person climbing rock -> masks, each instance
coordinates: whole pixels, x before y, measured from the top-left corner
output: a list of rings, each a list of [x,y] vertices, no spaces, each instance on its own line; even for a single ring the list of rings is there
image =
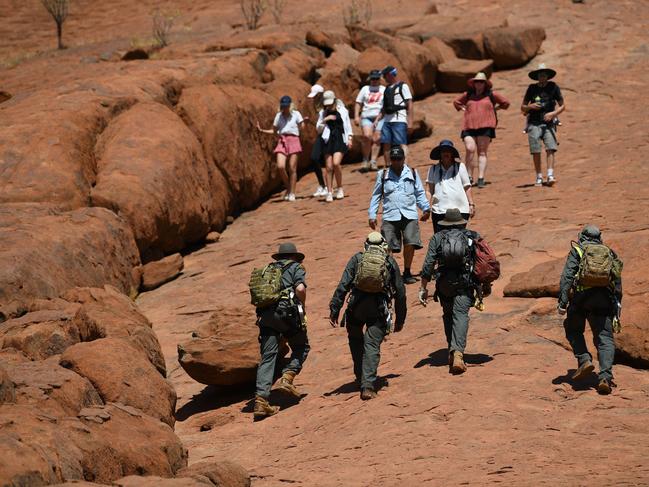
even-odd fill
[[[397,145],[401,146],[405,154],[407,150],[408,136],[408,128],[413,126],[414,109],[412,93],[408,84],[398,79],[398,72],[396,68],[389,65],[382,70],[383,77],[388,85],[385,90],[383,95],[383,103],[381,112],[374,121],[374,126],[377,128],[379,123],[383,123],[381,130],[381,142],[383,146],[385,164],[386,168],[390,164],[389,153],[391,146]]]
[[[368,210],[370,228],[375,230],[377,226],[377,213],[382,202],[382,215],[381,232],[388,243],[390,250],[395,253],[400,253],[403,241],[404,255],[404,264],[403,279],[406,284],[411,284],[417,281],[410,271],[415,251],[422,248],[418,219],[417,206],[423,211],[421,221],[426,221],[430,217],[431,209],[421,179],[416,171],[404,163],[405,155],[402,146],[396,145],[389,149],[390,167],[378,171]]]
[[[278,143],[274,150],[277,160],[277,165],[282,180],[286,189],[284,199],[293,203],[296,199],[297,169],[297,155],[303,151],[300,142],[300,127],[304,124],[304,120],[300,112],[293,108],[292,99],[286,95],[281,97],[279,105],[280,109],[275,116],[272,129],[262,129],[258,121],[257,126],[259,132],[279,135]]]
[[[597,390],[600,394],[611,394],[613,376],[612,369],[615,351],[614,330],[619,327],[619,315],[622,299],[622,288],[621,273],[623,264],[615,252],[603,243],[600,229],[593,225],[586,225],[580,233],[577,242],[573,242],[560,281],[560,294],[558,304],[558,314],[566,317],[563,324],[566,336],[577,359],[578,367],[572,378],[578,380],[585,378],[595,370],[584,339],[585,322],[588,321],[592,331],[594,343],[597,350],[600,369]]]
[[[368,400],[376,397],[376,387],[377,371],[380,360],[380,346],[386,334],[390,333],[392,326],[391,304],[394,299],[395,314],[394,331],[399,332],[403,327],[407,315],[406,293],[398,265],[389,252],[389,246],[381,234],[377,232],[371,232],[366,239],[363,252],[355,253],[348,262],[330,302],[330,325],[336,327],[345,298],[349,292],[350,296],[341,326],[346,326],[356,381],[361,390],[361,400]]]
[[[357,96],[355,106],[355,113],[354,120],[357,126],[360,126],[363,134],[362,144],[363,160],[361,170],[365,171],[370,170],[374,171],[377,170],[377,159],[380,146],[380,133],[382,128],[383,122],[374,123],[381,111],[383,103],[383,94],[385,90],[384,86],[380,84],[381,74],[381,70],[372,70],[369,75],[367,80],[369,84],[362,87]]]
[[[305,255],[300,253],[293,243],[288,242],[280,244],[277,252],[271,257],[275,260],[265,267],[253,270],[250,282],[251,301],[256,308],[261,357],[257,371],[254,419],[258,420],[276,414],[280,409],[268,403],[274,378],[277,358],[282,337],[286,340],[291,350],[291,355],[289,361],[283,370],[276,391],[298,399],[301,397],[293,382],[301,370],[310,350],[306,327],[306,317],[304,313],[306,302],[306,272],[302,264]]]
[[[536,173],[535,186],[539,187],[543,185],[543,178],[541,160],[542,141],[546,148],[547,170],[547,186],[555,185],[556,180],[554,169],[556,161],[555,154],[558,149],[557,133],[558,117],[565,109],[565,103],[559,87],[556,83],[551,81],[556,75],[556,71],[545,66],[545,64],[540,64],[537,69],[529,72],[529,77],[537,82],[529,85],[525,94],[521,108],[522,112],[527,115],[526,131]]]
[[[475,244],[481,237],[477,232],[466,229],[467,221],[462,216],[458,208],[446,210],[445,217],[439,224],[442,229],[431,237],[421,273],[421,286],[419,292],[419,302],[426,307],[429,294],[427,285],[434,278],[436,282],[434,300],[439,301],[442,307],[444,328],[448,347],[450,373],[461,374],[467,370],[464,359],[469,323],[469,311],[476,301],[477,287],[482,285],[475,283],[472,273],[475,253]]]
[[[492,90],[492,84],[484,72],[479,72],[468,81],[468,90],[453,102],[455,109],[464,113],[461,135],[461,139],[465,142],[466,156],[465,160],[470,180],[473,184],[473,176],[476,165],[474,162],[477,154],[478,177],[477,184],[478,188],[482,188],[486,185],[485,180],[488,161],[487,154],[490,143],[496,136],[497,117],[496,112],[500,110],[506,110],[510,105],[509,101],[500,94]]]

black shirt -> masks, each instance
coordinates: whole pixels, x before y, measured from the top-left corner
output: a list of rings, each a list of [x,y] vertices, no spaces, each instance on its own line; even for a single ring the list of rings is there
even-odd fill
[[[528,114],[528,122],[535,125],[544,124],[543,118],[545,114],[554,111],[557,102],[563,105],[563,98],[559,86],[552,81],[548,81],[546,85],[542,87],[538,83],[530,84],[528,87],[524,97],[523,103],[527,104],[538,101],[541,106],[541,110],[530,110]]]

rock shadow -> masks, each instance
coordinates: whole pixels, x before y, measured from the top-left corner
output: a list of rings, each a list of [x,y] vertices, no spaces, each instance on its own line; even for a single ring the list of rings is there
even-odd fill
[[[413,368],[420,368],[426,365],[433,367],[448,367],[448,349],[443,348],[431,353],[425,358],[416,363]],[[487,354],[477,353],[479,354],[464,354],[464,360],[467,365],[481,365],[493,361],[494,357]]]
[[[568,369],[566,374],[555,377],[552,381],[553,385],[568,384],[575,391],[584,391],[597,388],[598,382],[598,378],[597,373],[593,372],[583,379],[577,381],[572,379],[572,377],[576,371],[576,369]]]
[[[197,414],[228,406],[248,399],[252,396],[254,397],[254,386],[227,387],[208,385],[199,393],[195,395],[185,404],[177,410],[175,416],[177,420],[182,422]]]

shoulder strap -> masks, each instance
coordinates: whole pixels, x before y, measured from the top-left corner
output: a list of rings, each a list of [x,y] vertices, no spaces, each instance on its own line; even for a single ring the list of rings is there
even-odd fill
[[[383,200],[384,196],[384,192],[385,182],[387,179],[388,175],[389,167],[388,168],[384,168],[381,176],[381,197]]]
[[[577,252],[580,258],[583,258],[584,252],[584,250],[580,244],[574,241],[571,241],[571,245]]]

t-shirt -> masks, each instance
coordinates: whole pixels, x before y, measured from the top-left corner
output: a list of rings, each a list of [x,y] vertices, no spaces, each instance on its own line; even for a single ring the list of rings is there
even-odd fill
[[[373,118],[379,115],[383,104],[383,94],[385,90],[384,86],[380,85],[373,87],[369,85],[365,85],[361,89],[356,99],[356,103],[361,104],[362,106],[361,118]]]
[[[430,167],[425,183],[434,184],[434,191],[432,205],[433,214],[444,214],[449,209],[455,208],[459,209],[461,213],[470,213],[469,203],[465,189],[471,185],[466,167],[463,163],[455,163],[447,170],[439,163]]]
[[[402,83],[400,88],[395,88],[394,101],[395,105],[399,105],[403,103],[408,100],[412,100],[412,94],[408,85],[404,82]],[[383,120],[387,123],[391,123],[398,122],[407,123],[407,109],[403,109],[391,114],[384,114]]]
[[[491,98],[487,95],[479,97],[466,92],[454,101],[466,106],[463,118],[462,130],[468,130],[486,128],[496,128],[497,124],[497,117],[495,111],[494,105]],[[505,108],[509,106],[509,102],[504,97],[498,93],[492,92],[493,101]]]
[[[299,136],[300,133],[299,128],[299,123],[303,122],[303,118],[299,111],[293,109],[289,117],[285,117],[281,111],[276,114],[273,124],[273,126],[277,128],[278,133],[281,135],[292,135]]]
[[[559,86],[552,81],[548,81],[546,85],[542,87],[535,83],[529,85],[524,97],[523,103],[526,104],[537,101],[540,103],[542,108],[539,110],[531,110],[528,114],[528,123],[536,125],[543,124],[544,122],[543,118],[545,114],[555,110],[556,102],[563,104],[563,98]]]

